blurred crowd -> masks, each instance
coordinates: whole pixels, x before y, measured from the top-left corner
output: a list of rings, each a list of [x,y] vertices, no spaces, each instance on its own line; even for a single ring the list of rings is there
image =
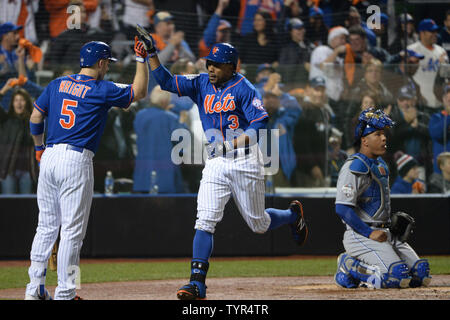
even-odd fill
[[[28,124],[34,101],[52,78],[79,72],[79,49],[88,41],[103,41],[111,45],[114,56],[120,60],[111,67],[108,80],[130,84],[134,68],[133,41],[137,22],[152,33],[161,62],[169,67],[172,74],[189,74],[206,72],[204,59],[215,42],[229,42],[237,48],[239,53],[238,71],[245,75],[260,92],[266,109],[270,115],[269,130],[277,129],[280,166],[278,173],[266,176],[268,187],[300,188],[335,187],[340,167],[355,150],[353,146],[353,134],[359,112],[370,107],[383,108],[397,124],[388,135],[388,151],[385,158],[390,167],[392,193],[450,193],[450,64],[450,10],[441,12],[437,17],[424,16],[412,7],[405,7],[391,0],[366,1],[354,0],[216,0],[209,1],[103,0],[0,0],[0,191],[4,194],[35,192],[38,170]],[[115,192],[154,193],[156,183],[158,193],[193,193],[197,191],[203,165],[197,161],[173,162],[173,132],[181,128],[191,133],[192,146],[204,144],[205,140],[197,108],[189,98],[162,91],[151,76],[148,97],[133,105],[129,111],[111,109],[99,149],[94,159],[95,192],[103,193],[105,172],[112,171],[116,179]],[[369,10],[375,4],[379,10]]]

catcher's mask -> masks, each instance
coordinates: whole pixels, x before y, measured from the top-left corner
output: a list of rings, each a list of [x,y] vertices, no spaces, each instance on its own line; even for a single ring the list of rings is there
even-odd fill
[[[358,123],[355,129],[355,134],[354,136],[355,140],[355,144],[359,143],[361,138],[373,132],[386,128],[392,128],[395,124],[387,114],[381,109],[370,108],[361,112],[358,119]]]

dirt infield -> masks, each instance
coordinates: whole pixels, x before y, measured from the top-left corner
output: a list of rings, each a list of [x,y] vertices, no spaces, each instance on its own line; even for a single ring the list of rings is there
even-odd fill
[[[450,300],[450,275],[435,275],[430,286],[426,288],[373,290],[364,288],[352,289],[343,289],[336,286],[332,277],[327,276],[315,277],[284,277],[262,278],[211,278],[207,280],[209,300]],[[87,300],[176,300],[175,292],[181,285],[185,284],[186,279],[178,279],[174,280],[168,280],[82,284],[77,293]],[[0,290],[0,299],[24,299],[24,288],[19,289],[12,289]],[[49,285],[49,290],[52,294],[55,288]]]

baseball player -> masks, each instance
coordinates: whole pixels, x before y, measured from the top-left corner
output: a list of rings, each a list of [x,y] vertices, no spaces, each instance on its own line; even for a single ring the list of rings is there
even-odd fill
[[[265,192],[264,177],[264,170],[261,151],[256,143],[258,130],[266,127],[268,115],[262,104],[262,100],[258,92],[248,80],[236,71],[238,56],[236,49],[228,43],[220,43],[213,45],[206,59],[208,73],[193,75],[172,75],[160,62],[153,46],[151,37],[145,36],[145,43],[150,52],[149,59],[152,74],[162,89],[176,93],[180,96],[188,96],[197,104],[204,131],[209,143],[207,147],[208,154],[198,192],[196,230],[193,242],[193,257],[191,263],[191,271],[190,282],[178,290],[177,297],[182,300],[206,299],[206,287],[205,282],[213,246],[213,236],[217,223],[222,220],[224,207],[232,195],[243,218],[253,232],[262,233],[285,224],[290,224],[294,237],[298,244],[303,244],[307,238],[308,230],[303,217],[302,204],[295,199],[286,210],[264,209]]]
[[[346,225],[343,241],[346,252],[338,256],[338,267],[335,277],[335,283],[345,288],[356,288],[361,284],[376,288],[396,288],[415,287],[429,284],[431,279],[428,260],[420,259],[413,249],[400,237],[393,234],[389,227],[391,220],[390,196],[389,191],[389,172],[386,164],[381,157],[386,151],[386,136],[384,130],[393,126],[393,122],[383,111],[371,108],[361,112],[355,132],[355,147],[358,152],[350,156],[341,169],[337,183],[336,212]]]
[[[88,221],[93,192],[93,168],[92,159],[97,149],[106,122],[108,110],[112,107],[128,108],[132,102],[144,98],[147,94],[149,72],[146,60],[147,54],[142,43],[136,36],[134,48],[137,62],[136,73],[132,84],[121,84],[103,80],[111,61],[117,61],[111,54],[111,48],[106,43],[94,41],[85,44],[80,50],[80,63],[81,71],[77,74],[58,78],[50,82],[40,97],[36,100],[30,122],[31,132],[35,143],[36,157],[40,164],[40,171],[37,190],[37,198],[39,210],[38,224],[30,255],[31,263],[28,272],[30,280],[26,288],[25,300],[50,300],[51,296],[45,288],[45,279],[48,261],[60,227],[60,240],[57,261],[58,284],[54,296],[57,300],[78,300],[75,282],[79,268],[79,256]],[[43,138],[44,126],[44,118],[46,118],[47,126],[46,145]]]

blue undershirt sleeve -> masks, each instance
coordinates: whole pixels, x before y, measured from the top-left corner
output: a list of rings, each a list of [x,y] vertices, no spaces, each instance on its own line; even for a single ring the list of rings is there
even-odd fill
[[[362,235],[368,238],[372,232],[373,231],[366,223],[361,220],[351,206],[340,204],[336,204],[336,212],[344,222],[357,232]]]

